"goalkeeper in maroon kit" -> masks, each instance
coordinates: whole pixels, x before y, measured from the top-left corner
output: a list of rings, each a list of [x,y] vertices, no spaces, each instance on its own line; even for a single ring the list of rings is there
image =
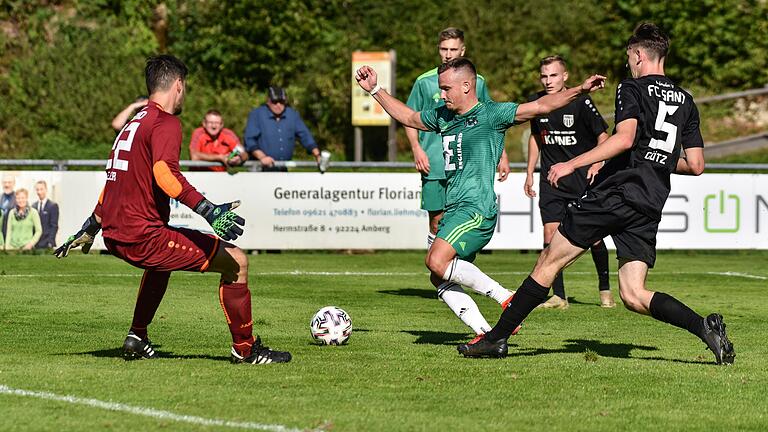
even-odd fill
[[[243,251],[229,242],[243,233],[244,219],[233,212],[240,201],[217,205],[210,202],[190,184],[179,171],[179,157],[183,130],[176,114],[180,113],[184,100],[187,68],[180,60],[166,54],[147,59],[145,74],[149,102],[118,133],[106,166],[107,181],[96,207],[79,232],[69,238],[54,254],[60,258],[66,256],[71,248],[81,246],[86,254],[101,229],[106,247],[114,255],[137,267],[144,269],[131,327],[123,346],[125,359],[157,358],[147,334],[147,327],[151,322],[166,290],[171,272],[178,270],[221,273],[219,298],[233,338],[232,362],[262,364],[291,361],[290,353],[271,350],[252,334],[251,296],[247,285],[248,261]],[[193,209],[210,223],[219,238],[194,230],[168,226],[171,197]]]

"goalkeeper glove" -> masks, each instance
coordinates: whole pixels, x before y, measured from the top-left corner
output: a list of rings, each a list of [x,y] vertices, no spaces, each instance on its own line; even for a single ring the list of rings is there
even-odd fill
[[[58,248],[54,251],[54,255],[58,258],[66,257],[71,249],[82,246],[82,252],[88,254],[97,234],[101,229],[101,224],[96,220],[95,216],[91,214],[76,234],[71,236]]]
[[[216,205],[204,198],[195,208],[195,212],[205,218],[218,236],[227,241],[236,239],[244,233],[242,227],[246,221],[231,210],[238,207],[241,201]]]

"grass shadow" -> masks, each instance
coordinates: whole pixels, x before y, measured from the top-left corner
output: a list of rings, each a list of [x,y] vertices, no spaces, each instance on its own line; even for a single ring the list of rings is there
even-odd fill
[[[157,349],[160,345],[153,346],[160,359],[200,359],[220,361],[230,361],[230,356],[218,356],[198,354],[176,354],[171,351],[165,351]],[[100,358],[123,358],[123,348],[112,348],[110,349],[106,349],[82,352],[74,353],[62,353],[57,355],[88,355]]]
[[[532,356],[548,354],[571,353],[582,353],[589,350],[601,357],[616,358],[633,358],[630,353],[634,350],[649,351],[658,351],[656,347],[622,343],[603,343],[597,340],[573,339],[564,340],[564,346],[555,349],[543,348],[522,349],[514,352],[510,352],[509,357],[528,356]]]
[[[583,302],[578,300],[577,301],[575,297],[567,297],[568,301],[569,304],[578,305],[591,305],[589,306],[599,305],[599,298],[597,303],[589,302]]]
[[[644,360],[661,361],[688,364],[709,364],[713,362],[701,361],[696,361],[659,357],[660,356],[649,357],[640,357],[631,355],[633,351],[658,351],[658,347],[621,343],[603,343],[597,340],[573,339],[564,340],[564,344],[561,348],[553,349],[542,348],[528,349],[523,349],[510,352],[508,357],[532,356],[549,354],[568,353],[584,353],[588,350],[594,352],[598,357]],[[510,344],[510,348],[517,345]]]
[[[600,306],[600,303],[598,298],[595,302],[590,302],[588,301],[586,302],[578,300],[574,297],[570,296],[567,296],[567,298],[569,305],[577,305],[596,306]]]
[[[400,289],[380,290],[379,289],[378,293],[393,295],[404,296],[416,297],[434,300],[437,299],[437,293],[435,289],[404,288]]]
[[[456,345],[463,343],[474,337],[467,333],[456,333],[433,331],[411,330],[403,330],[402,333],[406,333],[418,337],[413,343],[418,344],[447,345]]]

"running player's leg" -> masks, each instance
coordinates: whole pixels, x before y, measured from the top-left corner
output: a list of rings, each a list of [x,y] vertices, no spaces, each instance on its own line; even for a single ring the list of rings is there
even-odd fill
[[[476,255],[490,240],[493,235],[496,224],[496,218],[486,218],[479,214],[458,209],[447,214],[438,234],[441,246],[440,253],[428,253],[426,263],[431,272],[444,280],[454,282],[468,287],[478,293],[492,298],[500,304],[504,304],[512,297],[512,292],[502,287],[499,283],[488,276],[472,263]]]
[[[607,248],[604,241],[601,239],[590,247],[591,254],[596,271],[598,275],[598,287],[600,291],[610,291],[609,268]]]
[[[503,312],[494,329],[486,334],[486,340],[498,340],[508,338],[514,330],[547,295],[549,287],[559,272],[576,259],[593,243],[624,224],[625,215],[614,209],[624,204],[619,196],[592,196],[582,199],[577,206],[570,207],[548,247],[542,251],[532,272],[523,282],[507,308]],[[459,350],[468,348],[465,344]]]
[[[553,297],[541,304],[541,307],[553,309],[564,309],[568,307],[567,297],[565,293],[563,271],[557,274],[551,285]],[[550,244],[554,235],[557,231],[558,226],[560,225],[559,221],[554,222],[546,222],[543,227],[544,241],[543,248],[546,249]]]
[[[457,346],[458,351],[466,357],[505,356],[507,351],[507,340],[515,331],[525,319],[546,297],[549,291],[548,286],[559,272],[586,250],[574,245],[559,232],[554,237],[549,247],[543,250],[532,273],[525,279],[512,298],[508,305],[503,311],[496,325],[481,338],[476,338],[468,343]]]
[[[430,280],[436,288],[440,299],[468,326],[477,334],[483,334],[491,328],[474,301],[462,288],[457,282],[444,279],[445,270],[456,256],[456,252],[451,245],[441,238],[437,238],[428,252],[426,263],[431,272]]]
[[[630,210],[626,218],[630,223],[623,231],[613,236],[620,264],[619,273],[620,295],[627,308],[642,314],[648,314],[658,320],[686,330],[702,339],[715,354],[717,363],[731,363],[733,359],[733,347],[725,334],[725,325],[720,314],[711,314],[705,319],[677,299],[666,293],[648,291],[645,287],[645,277],[647,270],[655,264],[656,254],[656,237],[658,229],[658,222]]]
[[[253,339],[250,300],[250,293],[247,286],[247,274],[248,268],[247,257],[240,249],[213,236],[189,229],[163,227],[155,231],[146,241],[135,244],[122,244],[105,239],[105,243],[111,252],[136,266],[158,272],[169,272],[178,270],[203,272],[214,271],[222,274],[220,289],[220,299],[232,333],[233,341],[239,349],[232,352],[252,352],[260,348],[258,341]],[[290,355],[286,353],[279,353],[280,357],[269,361],[290,361]],[[148,344],[148,340],[144,340],[143,344]]]
[[[650,304],[654,293],[645,289],[645,285],[648,268],[648,264],[638,260],[633,260],[621,259],[619,263],[619,289],[621,299],[627,309],[634,312],[645,315],[650,315]]]
[[[623,211],[626,225],[621,231],[612,236],[617,249],[616,253],[619,260],[619,287],[622,300],[627,308],[641,314],[648,314],[658,320],[686,330],[702,339],[715,354],[717,363],[732,363],[734,355],[733,347],[727,337],[722,317],[718,314],[711,314],[705,319],[687,306],[670,295],[662,292],[654,292],[647,290],[645,285],[647,270],[655,265],[656,253],[656,237],[658,229],[658,221],[653,220],[626,206]]]
[[[600,295],[601,305],[603,307],[610,308],[615,307],[615,302],[612,294],[610,290],[608,252],[605,242],[601,239],[590,247],[592,259],[598,275],[598,287]]]
[[[547,183],[543,183],[540,188],[541,190],[539,204],[540,215],[543,223],[543,233],[544,241],[543,248],[546,249],[549,245],[565,215],[566,210],[569,199],[555,192]],[[556,309],[564,309],[568,307],[567,298],[565,293],[563,273],[561,271],[552,282],[551,286],[553,294],[551,298],[541,304],[541,308]]]
[[[222,240],[206,271],[217,272],[221,274],[219,289],[219,297],[221,306],[233,339],[232,356],[232,361],[236,363],[242,363],[265,364],[275,362],[287,362],[291,360],[290,353],[270,350],[269,348],[261,346],[260,338],[254,338],[251,301],[251,294],[248,288],[248,262],[247,255],[238,247]]]
[[[138,293],[131,327],[123,344],[123,355],[126,360],[143,359],[153,359],[159,357],[148,337],[148,326],[152,321],[166,291],[170,275],[170,271],[145,270]]]
[[[700,338],[715,355],[717,363],[732,363],[735,355],[732,343],[728,340],[725,330],[725,325],[720,314],[712,314],[705,318],[695,312],[686,305],[670,295],[662,292],[654,292],[647,290],[645,285],[648,266],[644,261],[621,259],[619,266],[619,286],[621,298],[627,309],[645,315],[649,315],[658,320],[686,330]]]
[[[152,321],[166,291],[171,272],[163,271],[145,270],[140,285],[133,316],[130,332],[142,339],[147,339],[147,328]]]
[[[559,232],[556,232],[549,246],[543,250],[538,259],[533,271],[523,282],[509,305],[504,311],[497,325],[501,331],[493,335],[496,339],[509,337],[511,333],[530,313],[533,309],[545,299],[549,291],[548,287],[562,270],[578,258],[586,250],[581,247],[574,245]]]
[[[233,339],[233,349],[239,354],[249,354],[255,340],[252,331],[253,323],[252,319],[251,296],[248,286],[248,262],[247,257],[243,251],[234,245],[221,241],[207,271],[221,273],[219,289],[219,300]]]
[[[144,242],[128,244],[117,242],[105,237],[105,244],[112,253],[129,263],[145,270],[136,303],[132,324],[123,346],[126,359],[144,358],[155,358],[157,355],[152,348],[147,334],[149,326],[161,302],[167,287],[170,272],[177,270],[203,271],[217,248],[219,240],[213,237],[196,231],[184,229],[173,229],[165,227],[152,231]]]

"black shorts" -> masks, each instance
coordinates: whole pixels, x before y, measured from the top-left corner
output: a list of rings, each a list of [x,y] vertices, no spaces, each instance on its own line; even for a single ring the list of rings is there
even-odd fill
[[[645,262],[651,269],[654,265],[656,257],[656,237],[659,221],[653,219],[629,206],[620,194],[598,195],[590,191],[587,196],[568,206],[565,216],[559,227],[560,233],[564,236],[574,245],[587,250],[592,244],[608,235],[612,237],[617,249],[617,258],[627,260],[637,260]]]
[[[539,205],[540,213],[543,224],[552,223],[561,223],[565,215],[568,204],[575,201],[580,197],[576,196],[572,196],[568,197],[559,195],[555,193],[547,192],[544,187],[540,188]]]

